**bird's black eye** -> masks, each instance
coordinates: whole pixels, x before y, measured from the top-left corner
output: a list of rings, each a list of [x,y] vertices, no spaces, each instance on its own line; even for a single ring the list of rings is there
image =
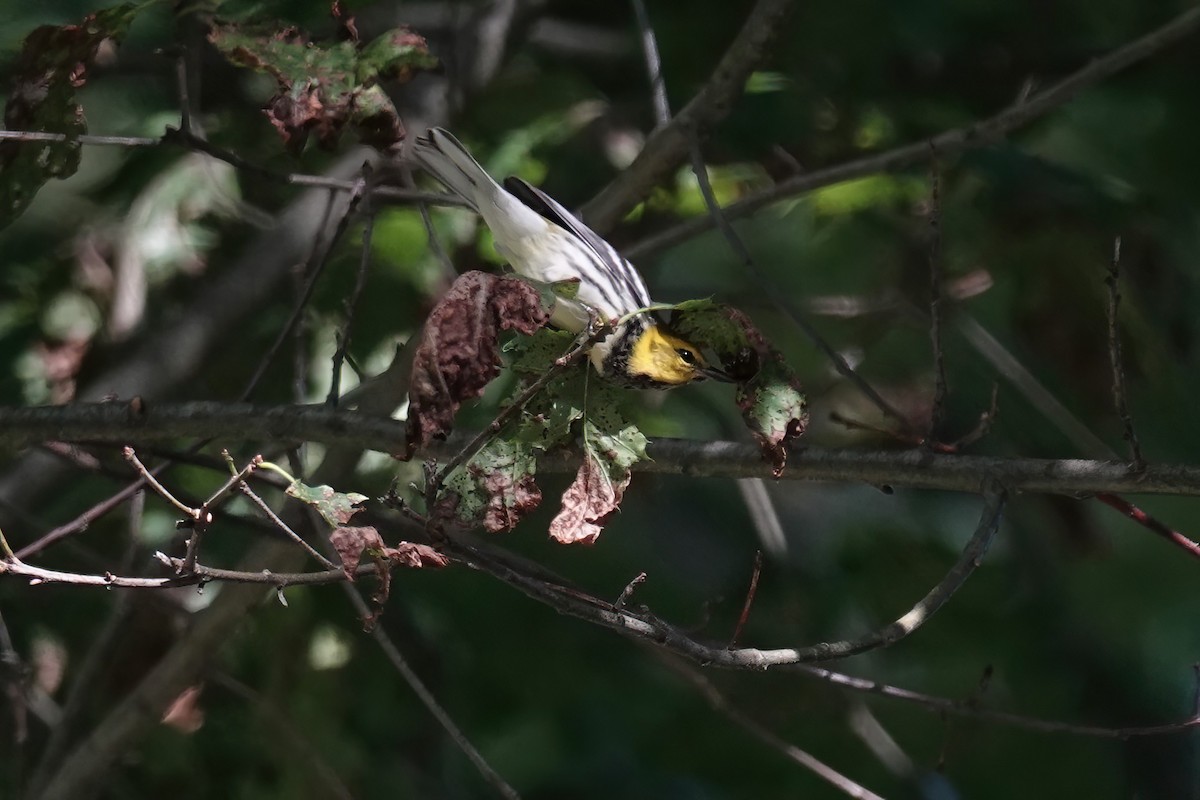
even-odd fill
[[[689,365],[696,365],[696,356],[691,350],[684,348],[678,348],[676,351],[682,361]]]

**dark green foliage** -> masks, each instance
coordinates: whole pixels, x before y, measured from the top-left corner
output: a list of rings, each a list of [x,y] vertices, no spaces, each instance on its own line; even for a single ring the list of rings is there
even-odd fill
[[[943,439],[973,430],[999,382],[999,416],[972,454],[1126,458],[1108,370],[1105,278],[1115,236],[1122,236],[1121,325],[1134,419],[1149,460],[1200,462],[1194,399],[1200,391],[1200,167],[1197,39],[1193,36],[1078,94],[1030,125],[963,155],[937,158],[945,350],[950,390]],[[610,397],[582,364],[524,412],[480,458],[507,459],[514,487],[532,476],[545,499],[535,511],[513,491],[497,514],[521,518],[512,533],[483,538],[546,572],[545,577],[611,603],[643,571],[628,607],[646,606],[702,641],[727,644],[739,620],[758,549],[765,562],[741,645],[776,648],[853,637],[902,615],[944,575],[979,516],[977,497],[787,479],[767,485],[786,534],[782,551],[764,545],[734,480],[635,473],[594,547],[566,548],[546,536],[574,477],[528,466],[566,442],[611,457],[583,477],[615,493],[640,445],[629,426],[648,438],[749,439],[730,386],[710,382],[662,394]],[[181,374],[161,400],[235,399],[286,321],[315,257],[298,256],[255,310],[204,342],[176,335],[200,296],[221,282],[272,215],[306,190],[250,171],[237,171],[237,191],[214,191],[178,147],[145,150],[7,143],[0,193],[23,214],[0,232],[0,400],[11,405],[105,396],[98,381],[146,350],[159,355],[153,374]],[[529,798],[835,798],[843,795],[731,724],[646,647],[548,608],[472,569],[396,569],[380,625],[491,764]],[[1088,498],[1013,496],[995,544],[977,574],[915,637],[831,667],[909,689],[1047,719],[1105,725],[1157,724],[1192,714],[1199,638],[1197,564],[1156,536]],[[992,114],[1181,13],[1182,3],[855,1],[798,5],[775,53],[703,146],[719,200],[732,203],[789,176],[880,153]],[[389,663],[337,586],[293,587],[283,608],[272,593],[219,647],[199,701],[204,724],[192,733],[158,726],[124,756],[96,790],[99,798],[303,800],[338,796],[331,774],[357,799],[494,797]],[[768,291],[800,313],[914,424],[927,422],[933,381],[928,319],[931,164],[822,187],[733,222],[771,288],[754,280],[716,231],[636,261],[659,302],[711,297],[744,311],[790,370],[803,378],[810,422],[802,444],[867,448],[907,447],[766,297]],[[1187,797],[1198,783],[1191,734],[1127,741],[1037,732],[938,713],[784,671],[706,674],[743,713],[886,798]],[[415,112],[411,95],[376,107],[391,62],[426,67],[423,51],[375,54],[412,4],[354,4],[365,46],[353,45],[325,2],[253,3],[257,18],[287,18],[272,28],[287,74],[233,67],[164,3],[139,12],[113,63],[77,89],[56,81],[48,118],[18,124],[81,133],[76,106],[93,134],[157,137],[180,120],[172,48],[196,48],[195,117],[210,140],[278,173],[323,174],[332,157],[314,146],[292,154],[260,113],[311,69],[339,112],[360,96],[390,122]],[[450,97],[448,124],[497,175],[520,174],[575,209],[622,169],[625,146],[653,128],[648,82],[630,10],[622,3],[552,3],[515,22],[499,74]],[[34,585],[0,576],[0,611],[31,681],[60,705],[113,614],[121,621],[83,702],[79,735],[110,713],[197,619],[188,609],[237,586],[154,594]],[[499,264],[488,237],[463,210],[430,210],[452,271],[431,247],[416,207],[376,204],[370,267],[351,333],[350,359],[370,375],[383,369],[460,272]],[[362,219],[356,216],[252,402],[323,402],[333,350],[359,263]],[[178,511],[151,494],[140,517],[128,503],[34,560],[46,568],[159,574],[153,551],[183,555]],[[649,0],[673,109],[702,86],[749,4]],[[113,449],[91,448],[96,464],[74,466],[47,491],[0,495],[0,528],[20,548],[124,486],[130,473]],[[408,528],[374,502],[392,486],[420,508],[422,468],[376,453],[331,490],[370,498],[338,537],[363,562],[424,557],[401,543]],[[541,330],[477,396],[450,414],[456,431],[478,431],[573,339]],[[0,15],[0,67],[7,88],[23,73],[20,41],[43,25],[76,25],[103,3],[9,3]],[[705,210],[695,181],[684,168],[610,234],[620,249]],[[0,797],[17,797],[49,735],[38,713],[27,714],[28,740],[16,744],[20,716],[0,691]],[[229,568],[275,531],[241,499],[204,534],[203,563]],[[229,476],[215,454],[229,446],[239,465],[272,443],[216,440],[203,452],[217,467],[175,466],[161,477],[186,502],[204,499]],[[462,3],[416,27],[456,81],[475,46],[444,36],[486,5]],[[144,312],[127,340],[109,331],[118,277],[145,266]],[[1129,498],[1193,539],[1200,535],[1194,498]],[[886,763],[864,739],[868,710],[904,758]],[[311,129],[348,150],[354,115]],[[159,177],[186,173],[197,189],[161,202]],[[300,505],[275,487],[255,485],[274,510]],[[0,489],[29,464],[5,453]],[[1062,422],[1065,411],[1100,443],[1099,453]],[[742,342],[732,328],[708,341],[730,353]],[[299,252],[321,252],[311,220]],[[121,19],[75,41],[86,51]],[[308,468],[326,448],[307,445],[298,455]],[[449,484],[467,498],[477,485],[458,475]],[[301,39],[282,35],[289,23],[313,32]]]

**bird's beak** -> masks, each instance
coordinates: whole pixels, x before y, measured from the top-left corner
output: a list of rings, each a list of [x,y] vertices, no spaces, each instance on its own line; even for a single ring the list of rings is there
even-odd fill
[[[713,367],[705,367],[697,370],[703,377],[712,379],[721,382],[734,382],[734,379],[726,371]]]

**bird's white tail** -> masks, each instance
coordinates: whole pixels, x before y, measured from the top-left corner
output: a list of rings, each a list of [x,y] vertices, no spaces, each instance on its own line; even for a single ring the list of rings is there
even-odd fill
[[[549,224],[542,216],[496,182],[452,134],[441,128],[431,128],[426,135],[415,140],[413,151],[416,161],[440,182],[465,201],[481,216],[492,232],[497,250],[511,261],[516,271],[541,280],[548,280],[536,254],[531,255],[528,249],[544,247],[539,237],[544,235]]]
[[[441,128],[431,128],[425,136],[419,137],[414,142],[413,155],[419,164],[449,189],[468,203],[477,212],[487,208],[489,202],[494,202],[496,195],[503,190],[452,134]]]

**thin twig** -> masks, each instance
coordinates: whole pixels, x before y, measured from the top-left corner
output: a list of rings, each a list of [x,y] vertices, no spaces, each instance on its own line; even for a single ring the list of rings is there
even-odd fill
[[[243,480],[238,485],[239,490],[257,506],[270,521],[310,555],[328,569],[337,569],[336,565],[314,548],[273,511],[270,506]]]
[[[660,126],[668,124],[671,118],[671,112],[655,33],[651,24],[644,0],[631,0],[637,23],[640,30],[643,52],[648,72],[656,125]]]
[[[1148,514],[1139,507],[1112,493],[1102,492],[1096,494],[1096,500],[1118,511],[1152,532],[1160,536],[1195,557],[1200,558],[1200,544],[1166,525]]]
[[[639,586],[646,582],[647,578],[647,573],[641,572],[628,582],[618,597],[614,605],[617,609],[624,608],[633,594]]]
[[[381,626],[375,625],[370,632],[394,667],[421,702],[459,749],[473,765],[482,777],[500,796],[514,800],[519,800],[520,795],[490,765],[437,700]],[[365,619],[371,616],[372,612],[367,603],[353,586],[348,583],[343,588],[361,618]]]
[[[745,87],[746,80],[754,69],[769,55],[771,42],[782,29],[784,21],[794,4],[793,0],[758,0],[701,89],[692,98],[667,124],[658,126],[648,138],[634,162],[581,209],[582,220],[602,235],[622,218],[625,214],[687,159],[690,144],[693,139],[729,114]]]
[[[69,522],[58,526],[16,552],[18,558],[26,560],[39,553],[46,548],[75,533],[84,530],[95,521],[111,512],[126,501],[137,497],[148,484],[140,478],[119,491],[93,506]],[[219,469],[211,463],[198,458],[194,447],[185,452],[169,452],[166,457],[167,461],[150,470],[151,474],[157,476],[177,462],[194,464],[208,468]],[[158,453],[154,447],[146,447],[147,452]],[[123,480],[127,477],[122,474],[119,479]],[[210,499],[209,506],[214,502]]]
[[[366,180],[361,178],[357,181],[358,189],[352,192],[348,203],[327,246],[322,249],[320,258],[309,273],[302,295],[294,305],[290,317],[260,360],[257,367],[240,396],[240,400],[247,400],[253,392],[277,353],[302,318],[304,310],[312,296],[316,286],[326,267],[337,244],[348,227],[366,187]],[[324,230],[326,226],[322,225],[319,230]],[[328,208],[332,209],[332,202]]]
[[[173,496],[169,490],[161,483],[154,476],[137,457],[133,447],[125,446],[122,451],[124,458],[131,464],[141,477],[143,481],[169,502],[186,515],[190,520],[195,521],[200,518],[200,511],[183,503]]]
[[[743,647],[731,650],[702,643],[647,611],[636,613],[524,573],[510,565],[479,557],[450,539],[441,544],[447,555],[488,574],[564,614],[574,616],[634,638],[649,640],[669,651],[707,665],[733,669],[763,670],[768,668],[838,659],[889,646],[912,634],[946,603],[978,565],[999,524],[1005,498],[1005,490],[992,482],[986,487],[980,521],[958,560],[942,580],[905,614],[895,621],[860,637],[793,648],[763,649]]]
[[[811,772],[849,797],[865,800],[884,800],[879,796],[820,761],[806,751],[782,739],[742,711],[723,694],[707,677],[694,667],[676,658],[663,657],[662,661],[678,675],[684,678],[698,690],[714,710],[722,714],[765,744]]]
[[[1112,259],[1109,265],[1109,274],[1106,280],[1109,298],[1108,309],[1108,345],[1112,378],[1112,391],[1115,409],[1124,427],[1123,437],[1128,444],[1131,462],[1139,469],[1145,467],[1145,463],[1128,404],[1126,377],[1122,354],[1118,313],[1121,300],[1119,280],[1120,274],[1121,236],[1114,239]]]
[[[161,138],[146,137],[108,136],[84,134],[80,135],[73,135],[36,131],[8,130],[0,130],[0,141],[5,140],[23,142],[70,142],[86,145],[133,147],[152,147],[162,145]]]
[[[764,290],[763,294],[810,339],[834,365],[836,370],[861,390],[885,415],[893,417],[907,429],[909,425],[908,420],[885,401],[807,321],[784,299],[786,295],[759,268],[746,246],[725,217],[713,191],[698,141],[693,132],[686,132],[687,148],[693,171],[708,212],[733,252],[751,276]],[[655,35],[650,25],[642,0],[631,0],[640,26],[646,64],[652,87],[656,115],[659,125],[666,125],[670,120],[670,113]]]
[[[371,244],[375,218],[375,211],[368,205],[364,210],[364,217],[359,267],[350,297],[345,304],[345,320],[341,330],[337,336],[337,345],[332,360],[331,386],[326,398],[326,405],[332,408],[337,406],[340,393],[341,374],[342,366],[348,352],[354,320],[360,297],[365,287],[371,259]]]
[[[1047,733],[1061,733],[1098,738],[1121,740],[1140,737],[1177,734],[1200,726],[1200,707],[1188,719],[1157,725],[1114,727],[1079,725],[983,708],[968,701],[931,695],[848,675],[808,664],[800,664],[790,669],[845,689],[911,703],[937,714],[947,714]]]
[[[787,294],[761,270],[738,234],[726,217],[715,196],[699,146],[693,141],[692,154],[692,167],[710,216],[715,222],[723,237],[752,278],[762,289],[769,301],[818,348],[839,374],[851,383],[886,416],[898,422],[904,431],[912,433],[912,423],[866,381],[846,360],[808,321],[787,299]]]
[[[981,413],[977,425],[952,444],[955,453],[987,436],[998,414],[998,397],[999,387],[998,383],[993,383],[988,408]]]
[[[1116,49],[1042,91],[1021,99],[993,116],[889,151],[795,176],[725,207],[725,218],[731,220],[743,217],[779,200],[826,186],[877,173],[897,171],[926,161],[931,147],[945,159],[965,151],[990,146],[1007,134],[1030,123],[1069,101],[1083,90],[1138,62],[1146,59],[1192,35],[1200,26],[1200,8],[1191,8],[1155,30]],[[707,216],[699,216],[639,242],[626,250],[625,255],[635,258],[657,253],[715,227],[717,221]]]
[[[221,453],[231,471],[231,477],[204,502],[203,508],[210,511],[218,507],[235,487],[246,480],[265,460],[261,454],[256,455],[239,471],[234,466],[232,458],[227,449],[222,449]]]
[[[947,386],[942,331],[942,302],[941,286],[943,278],[942,250],[940,175],[936,151],[932,153],[930,176],[931,187],[929,215],[929,293],[930,335],[934,373],[934,386],[929,425],[923,445],[928,449],[932,449],[933,443],[938,442],[945,413]]]
[[[727,648],[731,650],[735,648],[747,622],[756,593],[763,563],[763,555],[761,550],[756,550],[750,582],[741,612]]]

